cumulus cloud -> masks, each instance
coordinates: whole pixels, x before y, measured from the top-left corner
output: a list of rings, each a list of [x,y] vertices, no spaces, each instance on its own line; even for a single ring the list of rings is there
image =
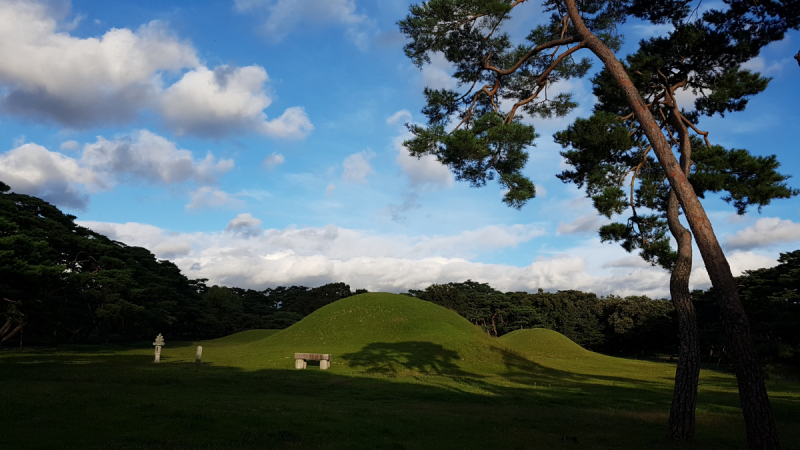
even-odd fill
[[[266,71],[261,66],[251,66],[235,68],[221,65],[213,70],[202,66],[187,73],[177,82],[165,90],[160,99],[160,111],[166,123],[180,134],[187,133],[208,137],[217,137],[232,132],[257,131],[264,134],[284,138],[303,138],[314,128],[302,108],[290,108],[279,118],[269,121],[263,110],[270,105],[271,100],[264,91],[264,85],[268,78]]]
[[[349,156],[343,161],[343,168],[342,179],[355,182],[365,182],[367,176],[375,172],[369,162],[369,161],[377,155],[369,149]]]
[[[453,184],[453,177],[449,169],[443,165],[432,155],[424,155],[420,159],[410,155],[408,150],[402,143],[411,137],[410,133],[406,132],[393,138],[393,144],[397,154],[395,161],[400,168],[402,172],[408,179],[410,186],[414,189],[425,191],[436,190],[451,187]]]
[[[36,196],[54,204],[81,210],[85,210],[88,204],[89,198],[87,191],[92,192],[103,189],[107,187],[100,176],[91,169],[83,166],[75,159],[56,152],[50,152],[45,148],[36,144],[28,143],[0,155],[0,179],[11,187],[14,192]]]
[[[776,218],[763,218],[758,220],[755,224],[740,231],[734,235],[726,239],[726,246],[731,249],[740,250],[750,250],[759,247],[766,247],[775,244],[782,244],[794,242],[800,240],[800,224],[793,222],[787,219]]]
[[[154,21],[140,27],[135,31],[128,29],[112,29],[99,38],[79,39],[57,29],[58,23],[45,3],[16,1],[0,3],[0,17],[4,18],[0,27],[0,40],[5,43],[0,49],[0,82],[8,88],[0,104],[5,112],[30,117],[50,119],[67,126],[84,127],[96,123],[119,123],[129,121],[153,98],[157,81],[155,75],[162,71],[177,71],[185,67],[198,67],[199,62],[191,45],[178,39],[162,22]]]
[[[260,227],[262,221],[254,217],[249,213],[244,213],[238,215],[228,223],[224,231],[242,237],[247,238],[259,236],[263,233]]]
[[[25,144],[0,155],[0,177],[16,192],[37,196],[59,206],[82,210],[87,208],[90,195],[103,190],[110,190],[117,184],[123,182],[167,185],[180,183],[215,184],[218,178],[233,167],[233,161],[228,159],[218,160],[208,152],[204,159],[196,160],[190,151],[177,148],[176,144],[146,130],[141,130],[125,135],[120,135],[111,140],[99,136],[95,142],[85,145],[80,156],[73,157],[52,151],[33,143]]]
[[[344,27],[346,36],[360,49],[365,51],[368,46],[373,26],[366,15],[357,14],[354,1],[348,0],[234,0],[234,7],[237,12],[266,12],[267,16],[261,27],[261,31],[271,40],[279,42],[294,30],[305,25],[310,25],[316,28],[326,25],[332,25]]]
[[[562,235],[573,234],[595,234],[598,232],[599,228],[605,222],[596,214],[589,214],[580,216],[571,223],[560,222],[557,228],[558,233]]]
[[[269,170],[273,169],[279,165],[284,163],[285,159],[283,155],[277,153],[273,153],[265,158],[261,163],[263,167]]]
[[[146,130],[141,130],[130,134],[118,136],[111,141],[99,136],[96,142],[85,146],[80,162],[83,166],[88,167],[98,173],[105,172],[105,176],[114,180],[127,178],[131,180],[141,180],[154,184],[171,184],[185,182],[191,180],[201,183],[215,183],[219,176],[234,168],[233,160],[225,159],[217,161],[209,151],[204,159],[196,161],[190,151],[177,148],[176,144],[163,137]]]
[[[449,73],[452,69],[450,64],[446,59],[444,55],[440,53],[433,53],[430,58],[431,62],[423,67],[421,71],[423,85],[432,89],[453,89],[457,86],[457,82]]]
[[[260,222],[249,214],[240,214],[230,222],[224,231],[205,233],[174,233],[145,224],[120,224],[82,221],[78,223],[128,244],[175,254],[175,263],[193,277],[208,277],[211,283],[263,289],[268,286],[297,284],[316,285],[334,281],[344,281],[354,286],[376,290],[401,291],[405,289],[425,287],[430,284],[471,279],[486,281],[501,289],[521,289],[552,288],[560,283],[565,285],[584,267],[580,258],[541,258],[529,266],[519,268],[511,266],[474,263],[464,258],[477,251],[491,251],[518,244],[542,233],[538,228],[526,225],[488,227],[450,236],[377,235],[330,225],[319,228],[299,228],[271,229],[255,234],[240,230],[259,230]],[[176,254],[189,248],[188,254]]]
[[[71,151],[72,150],[76,150],[80,148],[80,145],[77,141],[73,140],[69,140],[64,142],[60,145],[60,149],[63,150]]]
[[[302,138],[314,129],[302,107],[289,108],[279,117],[269,120],[263,110],[272,102],[263,87],[269,78],[261,66],[234,68],[225,65],[210,69],[200,62],[192,45],[176,36],[163,21],[153,21],[136,29],[112,29],[98,38],[79,38],[68,34],[69,27],[59,27],[58,13],[48,6],[52,2],[20,1],[0,1],[0,43],[0,86],[6,90],[0,99],[0,109],[5,113],[36,119],[46,119],[71,128],[88,128],[98,125],[129,123],[143,111],[159,112],[166,125],[176,132],[216,138],[229,134],[256,132],[277,138]],[[165,86],[163,74],[177,74],[186,71],[175,84]]]
[[[245,206],[241,200],[222,190],[209,186],[202,186],[190,193],[190,202],[185,206],[185,210],[188,211],[203,209],[230,208],[235,208]]]
[[[377,291],[401,292],[411,288],[424,288],[433,283],[461,282],[469,279],[489,283],[501,291],[577,289],[604,295],[648,295],[653,298],[663,298],[669,295],[669,273],[661,268],[641,264],[641,258],[627,253],[616,245],[603,245],[595,240],[557,254],[541,255],[529,264],[522,266],[482,263],[476,260],[480,254],[513,247],[530,241],[545,234],[541,228],[533,225],[496,225],[451,235],[415,236],[400,234],[378,234],[329,225],[322,227],[271,229],[261,230],[260,221],[249,214],[239,214],[222,232],[177,233],[144,224],[128,223],[78,222],[121,242],[147,248],[159,255],[174,254],[174,262],[190,277],[209,278],[209,283],[258,289],[280,285],[302,285],[315,286],[336,281],[344,281],[352,286]],[[735,252],[727,256],[735,276],[745,270],[774,266],[777,258],[746,252]],[[697,260],[692,275],[692,288],[703,289],[711,285],[701,261]]]
[[[410,112],[406,108],[398,111],[388,118],[387,117],[386,123],[389,124],[404,123],[407,121],[411,120],[412,116]]]
[[[612,268],[648,268],[652,267],[652,265],[639,256],[635,256],[631,255],[623,258],[613,260],[603,263],[603,267]]]

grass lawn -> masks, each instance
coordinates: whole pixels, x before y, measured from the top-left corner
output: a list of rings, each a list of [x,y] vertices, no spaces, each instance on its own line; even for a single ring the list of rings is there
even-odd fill
[[[446,449],[450,448],[723,449],[747,448],[734,378],[730,374],[707,370],[701,373],[696,444],[667,444],[664,439],[675,365],[613,358],[586,351],[559,334],[548,330],[520,330],[495,340],[453,312],[419,300],[391,294],[363,294],[330,304],[285,331],[255,330],[201,343],[166,342],[160,365],[153,364],[153,346],[73,346],[50,350],[0,351],[0,449],[71,448],[104,449],[272,449]],[[784,449],[800,448],[800,382],[771,382],[768,386]],[[307,370],[294,370],[293,352],[333,353],[332,369],[323,372],[311,362]],[[204,345],[203,364],[194,364],[195,345]]]

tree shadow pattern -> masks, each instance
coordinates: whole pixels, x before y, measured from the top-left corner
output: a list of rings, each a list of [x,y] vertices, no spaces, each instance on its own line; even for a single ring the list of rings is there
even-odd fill
[[[462,370],[455,361],[460,359],[458,352],[447,349],[441,345],[422,341],[409,341],[405,342],[390,343],[380,342],[368,344],[358,352],[344,354],[340,356],[352,367],[364,368],[366,373],[397,374],[402,370],[415,371],[425,374],[431,374],[451,376],[461,376],[476,377],[477,375]]]

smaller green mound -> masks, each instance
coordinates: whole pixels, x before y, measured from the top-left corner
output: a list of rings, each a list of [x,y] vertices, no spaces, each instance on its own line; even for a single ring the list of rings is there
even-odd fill
[[[584,349],[565,336],[555,331],[541,328],[517,330],[500,337],[499,341],[509,348],[530,357],[541,357],[565,359],[586,358],[592,358],[600,355]]]
[[[246,344],[262,340],[272,336],[277,333],[284,330],[268,329],[256,329],[254,330],[249,330],[237,333],[224,337],[206,341],[203,342],[203,345],[212,346],[229,346]]]

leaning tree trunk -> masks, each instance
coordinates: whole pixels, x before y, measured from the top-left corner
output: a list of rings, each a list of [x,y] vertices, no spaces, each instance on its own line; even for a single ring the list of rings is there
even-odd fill
[[[741,303],[732,273],[706,214],[693,189],[680,167],[658,124],[651,114],[641,96],[613,52],[595,35],[584,24],[574,0],[564,0],[571,20],[577,31],[582,43],[598,57],[616,80],[632,108],[660,163],[665,170],[671,186],[679,201],[695,238],[720,306],[729,345],[734,363],[749,447],[754,450],[776,450],[780,448],[776,427],[763,376],[750,333],[747,317]]]
[[[671,189],[668,201],[667,219],[670,229],[678,244],[678,259],[671,273],[670,280],[670,290],[672,301],[677,313],[678,321],[680,349],[667,432],[667,439],[677,441],[689,441],[694,440],[696,403],[700,369],[699,362],[699,349],[698,330],[695,310],[690,297],[689,282],[692,265],[692,234],[679,222],[679,207],[677,197]]]
[[[699,340],[696,314],[691,299],[689,285],[692,266],[692,234],[680,223],[679,216],[680,208],[676,194],[670,189],[667,207],[667,220],[671,233],[678,245],[678,259],[671,273],[670,280],[670,291],[673,304],[677,311],[680,349],[666,439],[676,441],[690,441],[694,439],[697,395],[700,367]],[[685,176],[689,176],[691,164],[691,143],[687,127],[680,119],[678,106],[672,97],[673,113],[669,115],[673,126],[677,129],[680,142],[680,166]]]

